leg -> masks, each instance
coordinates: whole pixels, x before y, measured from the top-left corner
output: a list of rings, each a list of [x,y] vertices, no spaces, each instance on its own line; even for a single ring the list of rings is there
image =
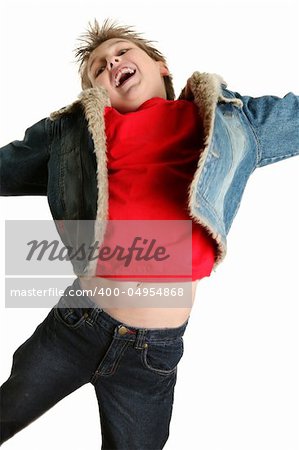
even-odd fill
[[[183,354],[183,342],[182,335],[187,323],[177,328],[135,329],[120,323],[106,313],[101,313],[98,320],[108,320],[112,326],[111,331],[110,347],[95,372],[92,380],[98,400],[102,432],[102,450],[115,449],[124,450],[158,450],[163,448],[169,436],[169,427],[173,408],[174,392],[177,376],[177,366]]]
[[[82,320],[82,309],[75,310],[71,315],[68,309],[53,308],[42,323],[38,326],[32,336],[21,345],[14,353],[11,373],[8,379],[1,387],[1,444],[36,419],[52,407],[59,401],[89,381],[97,361],[92,362],[92,358],[88,358],[89,345],[86,334],[90,332],[90,327],[85,324],[85,319]]]

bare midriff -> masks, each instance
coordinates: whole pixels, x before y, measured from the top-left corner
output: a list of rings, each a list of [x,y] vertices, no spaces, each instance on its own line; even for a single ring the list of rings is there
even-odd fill
[[[79,277],[81,287],[91,299],[95,303],[101,307],[104,311],[112,317],[121,322],[132,327],[153,328],[169,328],[181,326],[189,317],[191,312],[195,297],[197,281],[179,282],[143,282],[111,280],[106,278],[89,278]]]

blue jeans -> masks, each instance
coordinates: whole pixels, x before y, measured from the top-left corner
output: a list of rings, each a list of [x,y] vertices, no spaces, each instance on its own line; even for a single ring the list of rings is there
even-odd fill
[[[72,286],[68,287],[59,301],[31,336],[14,352],[11,375],[1,388],[1,444],[36,419],[66,396],[88,382],[93,384],[98,402],[102,436],[102,449],[140,450],[144,449],[155,450],[162,449],[168,439],[177,373],[177,366],[183,354],[183,336],[189,320],[179,327],[174,328],[138,329],[117,321],[92,302],[88,296],[80,297],[80,308],[71,308],[68,304],[68,289],[81,289],[77,278]]]

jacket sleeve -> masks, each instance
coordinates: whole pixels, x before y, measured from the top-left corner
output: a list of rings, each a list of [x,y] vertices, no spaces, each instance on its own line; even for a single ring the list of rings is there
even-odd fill
[[[299,154],[299,97],[290,91],[282,98],[269,95],[255,98],[253,97],[237,95],[243,101],[243,110],[246,115],[255,137],[257,148],[257,167],[261,167]]]
[[[47,168],[49,156],[47,128],[48,119],[43,119],[26,130],[23,141],[14,141],[0,149],[0,195],[4,196],[25,195],[47,195],[47,190],[48,170]]]

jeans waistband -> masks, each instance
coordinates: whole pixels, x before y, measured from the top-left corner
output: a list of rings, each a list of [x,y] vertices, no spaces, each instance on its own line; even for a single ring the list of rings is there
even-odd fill
[[[78,278],[76,278],[72,285],[67,287],[64,294],[64,307],[71,307],[75,304],[80,308],[92,309],[89,320],[92,323],[97,322],[107,330],[112,333],[118,333],[120,337],[131,340],[136,340],[141,334],[143,338],[150,341],[163,340],[172,340],[183,336],[189,320],[189,318],[181,325],[178,327],[164,328],[136,328],[121,322],[111,316],[93,302],[91,298],[84,293],[82,291]],[[73,295],[69,298],[68,295],[70,290],[80,292],[80,296]],[[70,298],[72,306],[69,303]]]

